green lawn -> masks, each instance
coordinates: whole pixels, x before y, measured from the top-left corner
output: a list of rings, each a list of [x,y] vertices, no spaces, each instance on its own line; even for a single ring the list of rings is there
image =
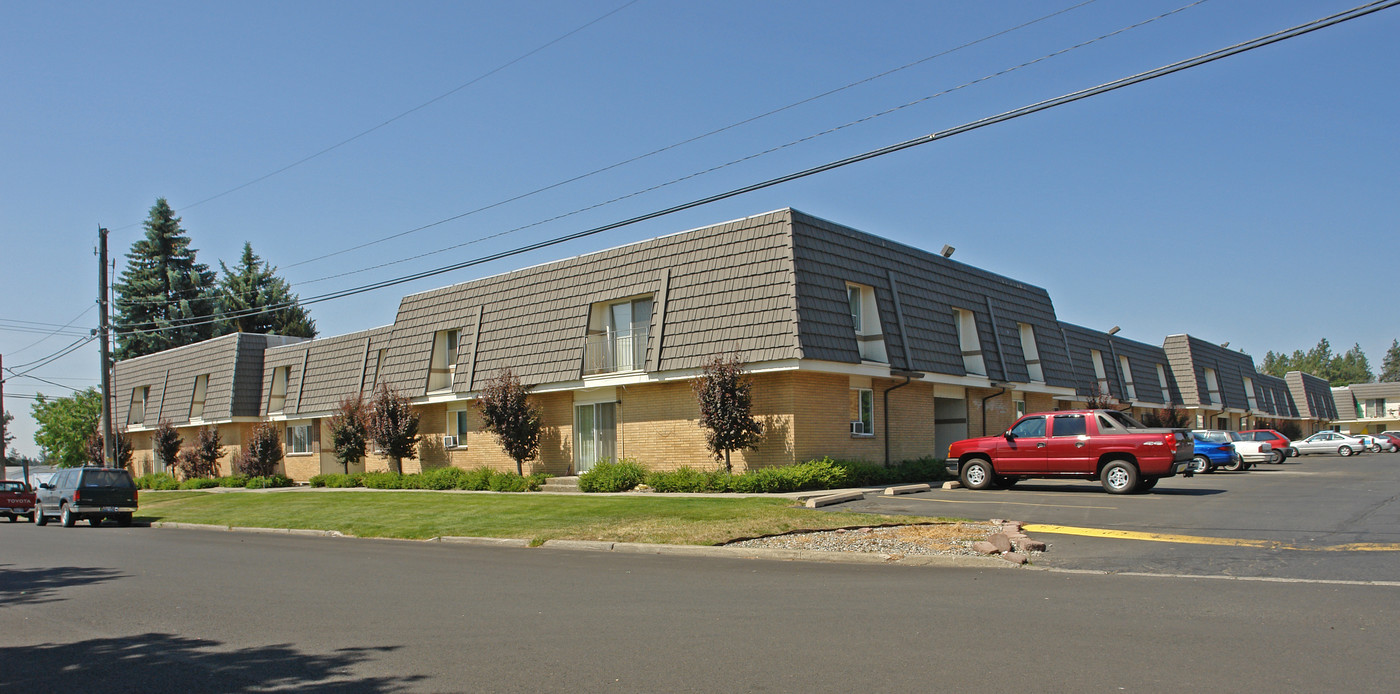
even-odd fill
[[[254,527],[334,530],[355,536],[424,539],[439,536],[471,536],[531,539],[535,544],[552,539],[601,540],[673,544],[716,545],[735,539],[806,529],[823,529],[894,523],[928,523],[938,518],[821,512],[795,506],[789,499],[747,498],[603,497],[518,494],[457,494],[426,492],[319,492],[222,493],[182,492],[142,492],[138,517],[149,520]]]

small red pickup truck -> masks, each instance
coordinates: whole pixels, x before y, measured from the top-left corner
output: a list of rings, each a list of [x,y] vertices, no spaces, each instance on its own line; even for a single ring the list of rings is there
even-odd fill
[[[33,520],[36,495],[24,482],[16,481],[0,480],[0,516],[7,517],[10,522],[14,522],[21,517],[27,520]]]
[[[1174,476],[1184,470],[1194,454],[1194,442],[1188,429],[1149,428],[1117,410],[1078,410],[1037,413],[1024,416],[1002,435],[963,440],[951,445],[948,460],[951,466],[955,462],[961,484],[970,489],[1008,488],[1020,480],[1030,478],[1082,478],[1099,480],[1108,493],[1122,494],[1150,490],[1160,479]]]

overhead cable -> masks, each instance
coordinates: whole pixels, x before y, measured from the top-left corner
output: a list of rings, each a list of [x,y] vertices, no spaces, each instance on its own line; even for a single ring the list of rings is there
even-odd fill
[[[785,175],[611,223],[465,261],[312,297],[298,302],[305,305],[342,298],[418,280],[537,250],[679,212],[891,154],[1068,104],[1200,66],[1363,17],[1399,5],[1400,0],[1378,0],[1348,10],[1180,61],[980,119]],[[129,334],[157,332],[159,328],[120,331]],[[274,310],[287,305],[265,307],[260,310]],[[210,323],[230,316],[204,321]]]

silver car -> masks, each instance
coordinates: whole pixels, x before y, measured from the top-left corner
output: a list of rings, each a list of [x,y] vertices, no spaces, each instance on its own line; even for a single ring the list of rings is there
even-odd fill
[[[1294,441],[1289,444],[1296,449],[1299,455],[1314,454],[1337,454],[1345,457],[1366,451],[1368,447],[1368,442],[1361,438],[1332,431],[1322,431],[1299,441]]]

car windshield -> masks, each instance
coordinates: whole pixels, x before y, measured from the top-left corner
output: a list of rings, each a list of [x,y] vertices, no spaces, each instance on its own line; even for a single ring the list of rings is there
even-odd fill
[[[96,487],[134,488],[134,484],[130,476],[125,470],[87,470],[83,477],[81,486],[85,488]]]

